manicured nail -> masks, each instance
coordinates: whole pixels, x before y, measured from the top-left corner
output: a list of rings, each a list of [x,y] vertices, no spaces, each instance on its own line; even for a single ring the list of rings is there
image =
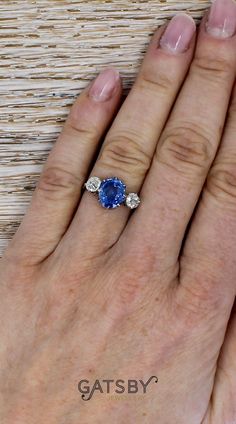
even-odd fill
[[[194,20],[187,14],[182,13],[177,15],[171,20],[164,33],[160,41],[160,47],[163,49],[176,54],[185,52],[189,47],[194,34],[196,30],[196,26]]]
[[[232,37],[235,33],[236,29],[236,2],[233,0],[215,0],[213,3],[209,13],[208,21],[206,26],[208,33],[215,37],[224,39]]]
[[[109,68],[101,72],[95,80],[92,85],[89,91],[89,96],[94,100],[98,102],[102,102],[107,101],[111,98],[115,91],[117,87],[117,84],[119,80],[119,72],[113,68]]]

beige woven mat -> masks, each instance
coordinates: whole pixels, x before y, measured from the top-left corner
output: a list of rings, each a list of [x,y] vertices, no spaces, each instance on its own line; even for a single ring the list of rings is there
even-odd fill
[[[118,67],[123,77],[126,89],[132,83],[150,36],[156,27],[179,11],[189,11],[195,19],[202,16],[203,11],[210,3],[206,0],[177,1],[173,0],[122,0],[85,1],[65,0],[0,0],[0,154],[0,255],[19,224],[30,200],[32,192],[45,159],[60,130],[74,98],[87,83],[100,69],[109,64]]]

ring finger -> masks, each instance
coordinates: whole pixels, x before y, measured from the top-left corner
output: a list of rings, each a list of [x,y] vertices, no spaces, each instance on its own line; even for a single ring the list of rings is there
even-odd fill
[[[196,27],[192,18],[185,14],[181,14],[173,18],[163,36],[163,29],[159,30],[153,38],[138,77],[130,93],[115,120],[107,136],[97,161],[91,174],[102,179],[116,176],[124,181],[129,192],[139,192],[151,163],[158,139],[167,119],[174,101],[190,65],[194,48]],[[69,244],[73,252],[80,250],[78,246],[83,245],[83,239],[87,240],[90,251],[106,250],[117,241],[129,216],[129,208],[121,207],[111,212],[101,207],[96,200],[89,193],[85,193],[72,223],[63,241],[68,249]],[[93,226],[92,222],[96,222],[96,233]],[[106,230],[112,226],[112,231]]]

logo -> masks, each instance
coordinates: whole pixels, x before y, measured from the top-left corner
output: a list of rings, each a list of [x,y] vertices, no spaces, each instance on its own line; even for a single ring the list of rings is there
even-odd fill
[[[85,379],[80,380],[78,384],[78,390],[81,394],[82,400],[87,401],[91,400],[95,393],[106,394],[114,394],[119,395],[126,394],[131,395],[140,393],[144,395],[147,394],[147,389],[151,383],[158,383],[158,379],[156,376],[152,376],[145,382],[142,380],[130,379],[126,380],[120,379],[115,380],[113,379],[105,379],[101,380],[97,379],[91,383],[89,380]]]

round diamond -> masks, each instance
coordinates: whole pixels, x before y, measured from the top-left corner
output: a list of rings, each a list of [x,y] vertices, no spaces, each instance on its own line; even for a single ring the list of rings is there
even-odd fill
[[[97,177],[90,177],[88,181],[86,182],[85,186],[88,191],[94,193],[98,191],[100,187],[101,183],[101,180]]]
[[[100,203],[104,208],[111,209],[119,207],[123,202],[124,204],[126,197],[126,187],[124,183],[119,179],[115,177],[111,178],[109,178],[102,181],[99,190],[99,201]]]
[[[131,208],[129,209],[134,209],[138,207],[140,203],[140,199],[138,195],[135,193],[131,193],[127,195],[126,199],[126,203],[127,207]]]

